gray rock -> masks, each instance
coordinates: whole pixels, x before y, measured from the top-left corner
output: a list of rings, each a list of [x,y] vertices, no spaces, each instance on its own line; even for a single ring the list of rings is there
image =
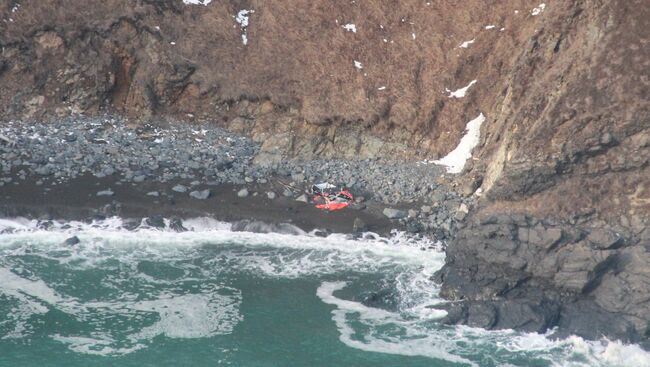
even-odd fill
[[[383,213],[387,218],[392,219],[401,219],[406,217],[407,213],[401,210],[392,208],[384,208]]]
[[[432,208],[433,207],[429,206],[426,205],[421,207],[421,212],[425,214],[427,214],[431,213],[432,209]]]
[[[353,233],[361,233],[367,231],[367,227],[364,221],[361,219],[357,217],[354,221],[353,223],[353,227],[352,229]]]
[[[417,211],[413,209],[409,209],[408,212],[408,217],[412,218],[416,218],[418,214],[418,212]]]
[[[75,245],[81,242],[77,236],[74,236],[67,239],[63,242],[64,245],[71,246]]]
[[[292,180],[297,183],[301,183],[304,182],[305,179],[305,175],[302,173],[296,173],[291,175]]]
[[[199,200],[204,200],[208,198],[211,194],[211,191],[208,189],[204,189],[206,190],[199,190],[190,192],[189,196]]]
[[[272,200],[276,198],[276,196],[275,192],[269,191],[271,192],[267,192],[267,197]]]
[[[172,188],[173,191],[181,193],[184,193],[188,191],[188,188],[186,186],[182,185],[178,184],[180,185],[176,185],[173,187]]]
[[[146,194],[147,196],[158,197],[160,195],[158,191],[151,191]]]
[[[165,226],[164,217],[160,215],[154,215],[145,219],[145,223],[150,226],[156,228],[164,228]]]
[[[133,176],[133,181],[137,183],[143,182],[145,180],[145,176],[143,175],[138,175],[134,177]]]
[[[114,194],[114,193],[110,188],[105,190],[99,191],[98,191],[96,195],[99,196],[113,196]]]
[[[301,194],[303,195],[298,196],[295,200],[300,202],[307,203],[309,202],[308,197],[306,194]]]
[[[52,174],[53,173],[49,167],[47,166],[42,166],[44,167],[40,167],[34,170],[34,172],[40,175],[47,176]]]
[[[241,198],[244,198],[248,196],[249,194],[249,192],[247,188],[242,188],[242,189],[238,191],[237,196]]]
[[[283,191],[283,196],[288,197],[293,197],[293,192],[289,189],[288,188]]]

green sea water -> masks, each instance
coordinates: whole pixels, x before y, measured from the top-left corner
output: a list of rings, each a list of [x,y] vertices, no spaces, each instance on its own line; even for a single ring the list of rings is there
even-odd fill
[[[262,234],[230,231],[227,225],[200,219],[184,223],[194,231],[179,233],[142,228],[131,232],[122,229],[118,218],[95,224],[60,223],[43,230],[36,222],[0,220],[0,366],[465,366],[650,366],[648,355],[636,346],[607,341],[587,342],[577,337],[557,342],[543,335],[501,331],[491,332],[459,326],[443,326],[437,321],[445,314],[434,307],[442,302],[430,276],[444,264],[444,254],[435,242],[398,235],[385,240],[374,235],[357,241],[338,234],[325,238],[308,235]],[[63,245],[64,240],[76,234],[80,241],[77,245]]]

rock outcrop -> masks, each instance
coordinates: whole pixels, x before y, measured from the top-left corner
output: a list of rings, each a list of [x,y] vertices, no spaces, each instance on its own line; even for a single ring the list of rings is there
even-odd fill
[[[137,121],[204,120],[250,135],[263,145],[257,161],[270,165],[287,157],[342,157],[437,158],[452,150],[463,135],[466,122],[483,113],[487,118],[482,127],[480,143],[457,183],[465,196],[480,188],[483,194],[477,207],[462,211],[463,225],[448,248],[448,263],[439,274],[445,296],[455,300],[446,321],[495,328],[516,328],[540,332],[559,325],[559,333],[575,333],[593,338],[605,336],[647,343],[650,285],[650,143],[650,8],[645,0],[573,0],[544,4],[522,0],[490,1],[427,1],[372,2],[285,0],[213,1],[205,5],[187,5],[181,0],[52,0],[30,1],[11,0],[0,3],[0,119],[40,120],[73,114],[118,113]]]

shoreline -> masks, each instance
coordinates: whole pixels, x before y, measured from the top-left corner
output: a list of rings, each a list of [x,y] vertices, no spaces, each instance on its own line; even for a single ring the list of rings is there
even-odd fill
[[[92,118],[81,117],[48,124],[7,123],[0,131],[8,140],[0,142],[0,216],[52,220],[86,220],[116,215],[129,219],[150,217],[183,218],[205,216],[227,222],[254,220],[272,224],[288,223],[307,231],[318,229],[328,232],[351,233],[366,230],[384,235],[394,229],[423,234],[442,241],[451,239],[456,226],[458,207],[465,208],[461,221],[474,198],[460,196],[439,180],[445,168],[429,164],[372,160],[323,160],[299,161],[287,158],[279,161],[262,160],[258,143],[212,125],[170,124],[129,127],[124,120],[112,117]],[[356,200],[344,210],[329,212],[315,208],[306,192],[311,185],[320,181],[347,186]],[[384,209],[390,209],[393,213],[385,214]]]

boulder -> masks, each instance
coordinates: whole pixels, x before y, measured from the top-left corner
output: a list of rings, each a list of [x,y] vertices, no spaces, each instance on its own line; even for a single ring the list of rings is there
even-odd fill
[[[204,200],[210,197],[211,193],[212,192],[208,189],[203,189],[205,190],[198,190],[190,192],[189,196],[196,199],[200,200]]]
[[[401,219],[407,217],[407,212],[398,209],[390,208],[384,208],[383,213],[387,218],[392,219]]]

